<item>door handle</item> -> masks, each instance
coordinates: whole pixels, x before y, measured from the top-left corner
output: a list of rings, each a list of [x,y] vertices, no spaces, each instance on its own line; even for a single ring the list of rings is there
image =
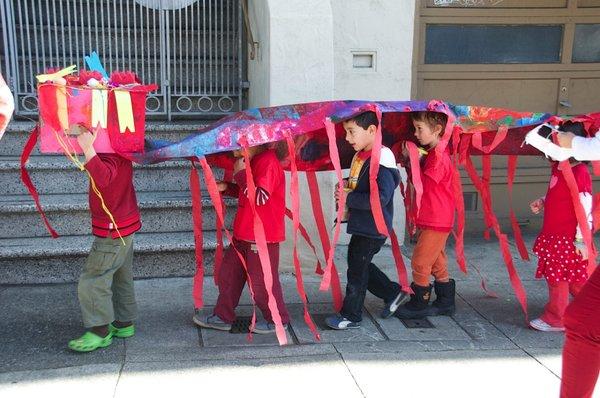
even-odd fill
[[[564,107],[571,108],[572,106],[571,102],[570,101],[565,99],[566,100],[561,100],[560,99],[559,104]]]

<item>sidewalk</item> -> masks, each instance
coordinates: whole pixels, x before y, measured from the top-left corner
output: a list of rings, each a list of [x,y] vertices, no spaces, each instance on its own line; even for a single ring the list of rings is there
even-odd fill
[[[497,243],[470,238],[466,240],[466,255],[470,265],[475,265],[486,275],[488,287],[499,295],[497,299],[486,297],[480,286],[480,280],[472,266],[467,276],[460,274],[451,254],[451,272],[457,281],[457,311],[455,316],[430,318],[433,327],[411,329],[395,318],[384,320],[378,318],[381,303],[368,294],[363,329],[352,331],[331,331],[322,326],[322,314],[331,313],[330,294],[318,291],[319,277],[305,273],[305,283],[311,311],[320,329],[322,342],[315,342],[302,317],[302,306],[296,290],[294,275],[283,274],[281,278],[292,319],[288,346],[278,347],[275,336],[257,336],[249,343],[245,333],[227,333],[197,329],[192,322],[191,278],[152,279],[135,281],[140,313],[136,337],[126,340],[115,340],[109,348],[88,354],[71,353],[66,346],[67,341],[82,333],[75,285],[0,286],[0,396],[4,398],[29,396],[94,397],[166,397],[188,395],[230,397],[243,395],[250,397],[386,397],[420,395],[451,397],[558,397],[562,333],[542,333],[527,329],[524,316],[512,292]],[[536,263],[521,262],[513,249],[516,265],[528,294],[530,318],[540,314],[546,299],[546,282],[533,278]],[[386,248],[374,260],[391,276],[396,276],[390,249]],[[206,311],[210,311],[217,295],[211,276],[205,282]],[[344,281],[346,247],[339,247],[336,263]],[[245,292],[239,314],[251,315],[252,306]]]

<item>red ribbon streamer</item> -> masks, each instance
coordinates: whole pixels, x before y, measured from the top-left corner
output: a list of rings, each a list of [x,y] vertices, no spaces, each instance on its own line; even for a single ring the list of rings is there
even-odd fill
[[[346,202],[339,155],[336,141],[335,126],[328,117],[324,122],[328,138],[329,146],[329,155],[337,177],[338,179],[338,187],[337,187],[339,195],[337,214],[332,242],[331,246],[327,255],[327,261],[320,287],[320,290],[324,291],[328,290],[331,282],[333,265],[333,259],[335,252],[335,248],[339,239],[341,224]]]
[[[245,169],[247,186],[247,194],[248,200],[253,216],[253,226],[254,234],[263,273],[264,282],[268,298],[268,307],[272,316],[278,341],[282,345],[287,344],[287,337],[285,329],[283,327],[281,316],[277,303],[273,294],[273,277],[270,258],[268,250],[265,232],[263,223],[258,214],[256,208],[256,187],[254,182],[248,149],[246,140],[242,136],[241,143],[243,156],[246,165]]]
[[[489,223],[498,238],[502,256],[508,272],[510,281],[515,295],[521,306],[527,320],[528,317],[526,293],[512,259],[507,237],[502,233],[498,222],[492,210],[492,205],[489,187],[489,182],[491,171],[491,160],[489,155],[485,155],[482,160],[483,162],[483,180],[477,175],[470,156],[466,157],[465,167],[474,185],[479,192],[483,202],[486,219],[486,225]]]
[[[194,162],[192,159],[192,167],[190,171],[190,187],[192,199],[192,213],[195,248],[196,270],[195,274],[193,278],[192,294],[194,302],[194,307],[199,310],[203,305],[203,286],[204,276],[203,253],[202,207],[201,196],[201,186],[197,170]]]
[[[567,184],[570,193],[576,216],[578,224],[582,233],[588,252],[588,274],[591,274],[596,265],[595,261],[597,253],[593,244],[592,235],[589,226],[585,211],[582,206],[579,197],[579,190],[568,159],[559,163],[560,168]]]
[[[28,190],[34,201],[37,209],[47,229],[53,238],[59,237],[58,233],[54,229],[50,224],[48,219],[40,204],[38,193],[32,181],[26,168],[26,164],[37,142],[39,135],[39,128],[37,124],[31,132],[29,139],[28,139],[21,155],[20,163],[21,175],[21,180]]]
[[[305,321],[317,341],[321,339],[316,327],[308,311],[308,302],[303,281],[301,268],[297,250],[298,231],[300,226],[300,213],[299,190],[298,173],[295,154],[295,144],[289,132],[286,132],[285,136],[289,150],[291,178],[290,182],[290,186],[292,206],[293,234],[293,259],[296,277],[296,281],[297,289],[303,305],[303,313]]]
[[[306,229],[302,223],[298,223],[298,231],[314,253],[317,263],[315,269],[315,273],[321,275],[323,274],[323,270],[322,270],[320,261],[316,252],[316,248],[313,243]],[[291,220],[293,220],[292,210],[286,208],[286,216]]]
[[[517,155],[512,155],[508,157],[508,191],[510,211],[510,219],[514,237],[516,245],[522,259],[528,261],[530,260],[529,254],[523,239],[522,235],[521,230],[516,217],[514,211],[512,203],[512,198],[513,184],[516,170],[517,162]]]
[[[384,219],[382,209],[379,191],[378,187],[377,178],[380,166],[380,161],[382,141],[382,117],[380,109],[375,105],[374,109],[379,123],[378,124],[377,131],[374,138],[375,138],[371,153],[369,173],[369,178],[370,194],[369,198],[373,216],[378,233],[385,236],[389,236],[388,229]]]
[[[326,259],[330,250],[330,243],[328,233],[325,225],[323,211],[321,205],[321,197],[317,180],[316,175],[314,171],[306,171],[306,176],[310,195],[313,214],[319,235],[325,259]],[[332,262],[331,283],[332,295],[334,310],[339,312],[342,308],[343,300],[340,281],[336,269],[335,262]]]
[[[215,208],[217,218],[223,227],[223,230],[231,245],[239,259],[244,269],[248,283],[248,286],[253,305],[253,312],[247,340],[252,341],[252,334],[251,330],[254,328],[256,321],[256,311],[255,296],[247,266],[247,264],[244,257],[234,245],[233,237],[229,231],[225,226],[224,219],[223,202],[219,191],[218,190],[214,175],[205,157],[200,157],[198,160],[203,170],[205,183],[207,187],[207,190]]]

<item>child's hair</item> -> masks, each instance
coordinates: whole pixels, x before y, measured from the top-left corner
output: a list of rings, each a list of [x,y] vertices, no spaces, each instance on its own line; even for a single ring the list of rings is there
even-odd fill
[[[565,132],[569,132],[577,136],[583,137],[587,137],[587,134],[584,127],[583,123],[580,122],[566,121],[561,125],[560,129]]]
[[[443,113],[439,112],[427,111],[419,111],[417,112],[411,112],[411,119],[414,121],[418,121],[426,123],[430,128],[434,128],[437,125],[441,125],[443,132],[445,128],[447,123],[447,115]]]
[[[360,127],[364,129],[368,129],[370,125],[374,125],[377,128],[379,124],[376,113],[372,111],[368,111],[357,115],[345,121],[348,122],[353,121]]]
[[[562,132],[570,132],[576,136],[587,137],[587,134],[584,127],[583,123],[570,121],[566,121],[558,128]],[[543,125],[538,132],[538,135],[547,138],[553,131],[549,126]]]

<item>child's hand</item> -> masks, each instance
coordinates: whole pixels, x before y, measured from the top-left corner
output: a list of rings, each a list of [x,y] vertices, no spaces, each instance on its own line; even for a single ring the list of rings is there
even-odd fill
[[[81,128],[82,132],[81,134],[77,135],[77,140],[79,145],[84,152],[92,147],[95,140],[97,136],[97,133],[92,133],[88,130],[84,128]]]
[[[216,181],[217,188],[219,192],[223,192],[227,189],[228,185],[226,182],[218,180],[219,181]]]
[[[237,172],[245,169],[245,165],[244,158],[237,158],[234,164],[234,169],[233,167],[234,173],[238,173]]]
[[[346,190],[342,190],[341,193],[338,187],[336,187],[336,189],[334,191],[334,197],[337,205],[337,202],[338,204],[343,196],[344,199],[347,195],[347,194]]]
[[[531,211],[535,214],[539,214],[540,211],[543,210],[544,206],[544,200],[541,198],[538,199],[530,203],[530,207]]]
[[[584,242],[575,241],[574,244],[576,249],[576,253],[580,255],[584,261],[588,259],[588,252],[587,247]]]

